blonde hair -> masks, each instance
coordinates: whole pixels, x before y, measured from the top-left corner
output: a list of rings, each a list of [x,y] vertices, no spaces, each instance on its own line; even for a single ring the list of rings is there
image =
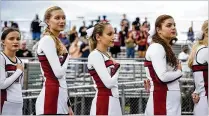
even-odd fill
[[[202,26],[202,31],[204,34],[205,35],[209,36],[208,35],[208,20],[204,21],[204,22]]]
[[[206,38],[206,35],[208,32],[207,33],[208,29],[208,20],[205,20],[207,21],[203,21],[205,22],[203,23],[201,31],[202,31],[203,35],[201,40],[199,40],[195,43],[194,44],[191,51],[188,61],[188,65],[191,69],[192,67],[194,58],[198,47],[202,45],[208,46],[208,40],[207,39],[209,38]]]
[[[94,28],[92,35],[89,37],[89,39],[90,51],[93,51],[96,47],[97,45],[96,34],[99,34],[101,37],[103,33],[106,25],[109,25],[109,23],[99,23],[95,25]]]
[[[57,54],[60,55],[64,55],[62,54],[66,53],[66,49],[64,45],[62,43],[59,38],[58,38],[50,31],[49,27],[47,27],[44,32],[43,35],[47,35],[51,36],[55,43],[56,48],[57,50]],[[47,19],[48,21],[50,19],[52,15],[51,14],[52,12],[58,10],[63,10],[59,7],[57,6],[53,6],[49,8],[48,8],[45,13],[44,18],[45,23]]]

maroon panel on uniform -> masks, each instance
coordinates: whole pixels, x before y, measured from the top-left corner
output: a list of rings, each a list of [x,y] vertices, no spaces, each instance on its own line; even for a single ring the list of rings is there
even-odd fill
[[[203,71],[204,85],[206,93],[205,97],[206,95],[208,98],[208,71]]]
[[[113,62],[112,60],[106,60],[105,63],[106,67],[108,67],[115,64]]]
[[[154,103],[153,101],[154,109],[154,115],[166,115],[167,111],[166,113],[166,105],[167,91],[161,90],[163,91],[154,91],[153,94],[153,99]]]
[[[111,89],[107,89],[106,87],[99,87],[98,90],[98,96],[112,96],[112,94]]]
[[[111,68],[111,77],[114,76],[118,69],[119,69],[120,65],[121,64],[118,63],[114,64],[114,68]]]
[[[111,60],[106,60],[105,63],[106,68],[107,68],[112,65],[114,65],[113,61]],[[98,74],[97,73],[95,69],[90,69],[92,70],[89,70],[90,75],[93,76],[94,74]],[[119,64],[116,64],[117,68],[119,68],[118,65]]]
[[[89,70],[90,75],[92,76],[97,86],[98,90],[98,96],[102,96],[107,95],[108,96],[112,96],[111,89],[106,88],[106,87],[97,73],[95,69],[91,69],[93,70]],[[105,61],[105,63],[106,67],[110,67],[108,66],[114,65],[112,60],[109,60]],[[117,70],[119,67],[120,66],[116,65],[117,67],[116,66]]]
[[[193,73],[194,72],[199,71],[207,71],[208,69],[208,65],[193,65],[192,68]]]
[[[90,75],[92,76],[97,86],[98,92],[97,96],[96,109],[96,115],[108,115],[109,101],[109,96],[113,96],[112,95],[111,89],[108,89],[104,84],[98,74],[95,69],[91,69],[93,70],[89,70]],[[114,65],[114,64],[112,60],[108,60],[104,62],[106,63],[105,64],[106,68],[107,68],[112,65]],[[117,71],[117,70],[119,67],[119,65],[115,65],[117,66],[114,66],[116,71]],[[116,73],[113,71],[112,70],[110,75],[112,76],[113,73]]]
[[[45,55],[39,55],[38,57],[39,61],[46,61],[47,59]]]
[[[109,101],[109,96],[97,96],[96,107],[96,115],[108,115]]]
[[[97,88],[103,87],[107,88],[106,87],[98,75],[97,74],[93,76],[93,78],[97,86]]]
[[[43,60],[43,59],[47,57],[44,56],[38,56],[40,63],[44,73],[45,78],[46,76],[47,83],[45,83],[46,87],[48,85],[56,85],[54,86],[58,85],[59,85],[59,84],[58,80],[53,71],[50,64],[49,63],[47,59]]]
[[[162,84],[164,83],[160,82],[157,76],[157,75],[154,70],[153,67],[149,67],[150,75],[153,81],[154,86],[153,97],[154,113],[154,115],[166,115],[166,105],[167,89],[168,91],[167,87],[167,84]]]
[[[1,108],[0,114],[2,114],[2,110],[4,103],[7,99],[7,94],[6,89],[2,89],[1,92],[1,106],[0,110]]]
[[[5,67],[5,71],[16,71],[16,66],[14,65],[8,64],[10,65],[6,65]]]
[[[45,88],[45,92],[44,107],[44,114],[57,114],[58,104],[59,90],[59,86],[46,86]],[[47,81],[49,80],[46,80],[46,83],[48,83]]]
[[[144,65],[145,67],[152,66],[152,65],[151,61],[146,61],[145,59]]]
[[[154,115],[166,115],[166,102],[168,87],[167,89],[167,84],[162,82],[157,75],[153,67],[151,62],[149,61],[145,61],[144,64],[144,66],[148,67],[150,75],[152,79],[154,85],[153,98],[154,111]]]
[[[98,90],[98,96],[112,96],[111,89],[106,88],[106,87],[98,75],[95,70],[93,71],[91,71],[90,74],[94,73],[93,74],[95,75],[92,76],[97,86]]]
[[[89,72],[91,76],[95,76],[93,75],[98,73],[93,69],[94,70],[90,70],[87,72]]]
[[[45,86],[45,90],[44,107],[44,114],[57,114],[58,99],[59,91],[59,82],[52,69],[50,64],[47,59],[45,55],[41,56],[39,54],[38,58],[39,60],[44,73],[45,78],[46,78]]]

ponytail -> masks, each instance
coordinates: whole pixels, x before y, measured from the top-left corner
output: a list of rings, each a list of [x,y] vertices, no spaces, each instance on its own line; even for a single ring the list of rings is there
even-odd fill
[[[92,51],[96,48],[97,42],[98,41],[94,40],[96,39],[91,36],[89,39],[90,51]]]
[[[101,36],[102,36],[103,32],[105,28],[105,26],[109,25],[109,23],[96,23],[98,24],[94,25],[94,27],[90,29],[88,33],[90,33],[89,36],[90,36],[88,40],[89,40],[90,50],[91,51],[92,51],[96,48],[97,44],[96,35],[97,34]]]

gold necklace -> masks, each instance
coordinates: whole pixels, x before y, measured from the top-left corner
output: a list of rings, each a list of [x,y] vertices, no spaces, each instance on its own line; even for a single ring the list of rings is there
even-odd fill
[[[97,49],[97,50],[106,56],[110,59],[110,55],[106,52],[103,52]]]

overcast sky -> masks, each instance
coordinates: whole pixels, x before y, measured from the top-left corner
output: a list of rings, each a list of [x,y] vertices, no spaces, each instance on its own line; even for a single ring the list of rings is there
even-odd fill
[[[101,13],[105,14],[112,13],[122,14],[123,13],[127,13],[130,18],[135,17],[134,15],[142,17],[146,16],[152,18],[164,13],[169,14],[176,18],[180,19],[185,19],[194,18],[194,20],[200,20],[206,18],[208,18],[208,1],[1,1],[1,16],[2,20],[9,19],[13,19],[19,20],[23,19],[27,20],[27,19],[31,20],[33,18],[35,13],[39,13],[41,18],[43,15],[46,9],[50,6],[57,5],[61,7],[62,7],[69,19],[75,20],[77,16],[85,16],[85,18],[92,18],[87,16],[89,15],[87,14],[92,14],[90,15]]]
[[[115,24],[115,21],[120,21],[123,13],[126,13],[129,20],[132,21],[138,16],[143,22],[144,17],[148,17],[148,20],[153,24],[158,15],[167,14],[172,15],[177,22],[177,25],[182,26],[183,23],[186,29],[191,24],[190,21],[194,20],[194,26],[199,27],[204,20],[208,19],[208,1],[52,1],[46,0],[48,1],[1,1],[1,20],[29,21],[33,19],[36,13],[39,14],[41,20],[43,19],[44,13],[48,7],[56,5],[62,7],[66,15],[68,20],[74,20],[75,24],[77,24],[78,17],[85,16],[85,20],[96,19],[100,15],[107,15],[108,19],[112,20],[113,24]],[[181,27],[182,30],[184,27]]]

